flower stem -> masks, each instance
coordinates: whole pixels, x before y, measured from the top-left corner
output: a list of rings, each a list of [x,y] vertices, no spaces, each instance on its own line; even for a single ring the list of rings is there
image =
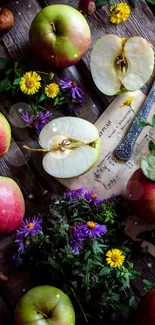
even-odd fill
[[[73,289],[72,287],[71,290],[80,308],[84,317],[86,322],[88,322],[88,320],[83,308],[80,302]]]

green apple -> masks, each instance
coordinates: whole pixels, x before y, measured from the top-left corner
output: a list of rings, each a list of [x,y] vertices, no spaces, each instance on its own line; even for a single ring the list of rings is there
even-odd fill
[[[75,314],[73,306],[68,296],[59,289],[54,287],[45,285],[46,286],[39,286],[34,288],[30,290],[21,298],[16,307],[15,312],[15,325],[75,325]]]
[[[91,54],[90,67],[93,80],[99,90],[103,93],[107,95],[114,95],[121,92],[126,91],[134,91],[140,89],[148,81],[152,74],[154,67],[154,53],[150,43],[142,37],[137,37],[121,38],[115,35],[109,34],[99,39],[94,46]]]
[[[43,167],[47,173],[57,178],[69,178],[78,176],[84,173],[90,169],[95,164],[99,157],[100,151],[100,144],[99,133],[96,127],[91,123],[83,119],[75,117],[61,117],[51,121],[44,127],[40,133],[39,137],[39,141],[40,145],[46,153],[43,159]]]
[[[69,5],[58,5],[54,5],[48,6],[43,9],[37,14],[32,23],[30,29],[30,40],[33,47],[37,54],[50,65],[61,68],[70,66],[76,64],[84,55],[87,51],[90,45],[91,40],[91,36],[90,29],[86,20],[82,14],[77,10],[70,6]]]
[[[11,139],[11,130],[10,125],[5,117],[1,112],[0,115],[0,157],[1,157],[5,154],[6,154],[9,148]]]

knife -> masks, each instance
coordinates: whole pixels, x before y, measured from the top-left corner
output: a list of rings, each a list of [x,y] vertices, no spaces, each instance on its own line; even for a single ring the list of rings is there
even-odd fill
[[[116,149],[115,148],[114,155],[120,160],[126,161],[130,159],[132,155],[136,141],[144,126],[141,126],[137,123],[139,122],[139,118],[136,116],[133,121],[126,135]],[[155,100],[155,80],[148,95],[143,105],[139,111],[140,112],[138,112],[142,119],[146,120],[151,110],[153,103]]]

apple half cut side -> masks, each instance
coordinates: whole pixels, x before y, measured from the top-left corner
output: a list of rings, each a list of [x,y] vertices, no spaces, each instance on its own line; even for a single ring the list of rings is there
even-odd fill
[[[100,151],[100,144],[99,133],[96,127],[91,123],[83,119],[75,117],[60,117],[49,122],[42,130],[39,136],[39,143],[40,145],[46,153],[43,159],[43,167],[47,173],[57,178],[70,178],[78,176],[86,172],[93,167],[99,157]]]
[[[100,91],[105,94],[110,96],[125,91],[134,91],[140,89],[148,81],[152,74],[154,66],[154,53],[150,43],[143,38],[138,36],[127,38],[121,38],[115,35],[111,34],[107,34],[98,40],[94,46],[91,54],[90,65],[91,73],[95,84]]]

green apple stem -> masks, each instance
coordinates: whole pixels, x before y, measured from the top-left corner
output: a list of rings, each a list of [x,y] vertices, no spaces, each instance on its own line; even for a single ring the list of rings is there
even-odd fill
[[[52,27],[54,32],[56,32],[56,30],[55,25],[53,21],[50,21],[50,23]]]
[[[48,316],[41,311],[38,311],[37,313],[42,315],[46,318],[48,318]]]
[[[47,149],[43,149],[41,148],[36,149],[38,148],[32,148],[28,146],[24,145],[23,144],[23,148],[28,149],[26,150],[32,151],[39,152],[37,151],[42,152],[48,152],[51,150]]]

